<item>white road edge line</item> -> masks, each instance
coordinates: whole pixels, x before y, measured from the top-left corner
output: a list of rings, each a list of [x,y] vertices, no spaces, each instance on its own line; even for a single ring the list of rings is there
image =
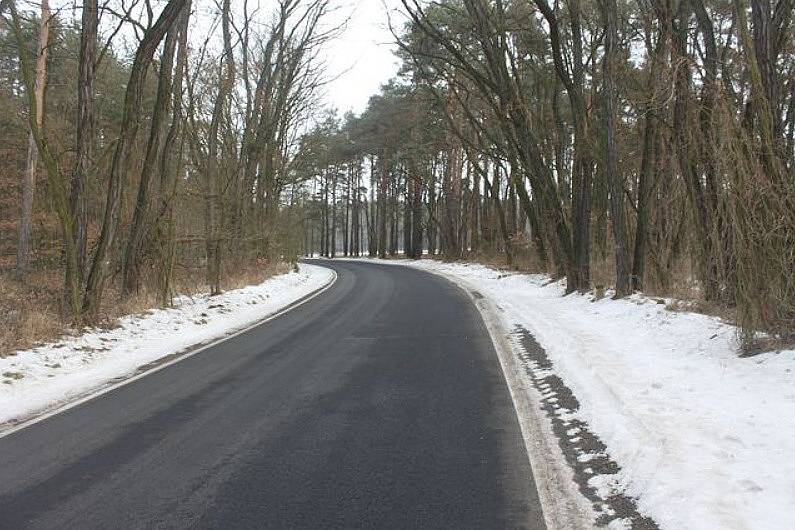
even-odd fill
[[[42,414],[23,421],[16,425],[0,432],[1,439],[95,399],[115,390],[158,372],[226,341],[247,333],[253,329],[273,320],[310,301],[322,294],[334,285],[339,277],[335,270],[324,267],[332,272],[331,280],[324,286],[260,320],[193,350],[187,351],[183,354],[177,353],[177,357],[171,360],[155,366],[150,369],[108,386],[100,389],[48,411]]]
[[[541,395],[521,374],[523,369],[517,354],[508,338],[509,334],[504,326],[494,302],[473,283],[448,273],[421,268],[397,260],[372,262],[378,264],[406,267],[433,274],[452,283],[466,294],[480,314],[489,334],[501,366],[517,417],[539,497],[547,530],[591,530],[595,527],[593,509],[585,497],[580,493],[555,437],[550,421],[545,417],[539,406]],[[365,259],[350,259],[348,261],[369,262]],[[475,297],[474,292],[479,292],[482,298]]]
[[[488,331],[498,357],[512,400],[533,473],[536,487],[548,530],[590,530],[595,527],[593,511],[589,503],[580,493],[574,479],[573,473],[566,463],[551,424],[539,407],[541,397],[537,390],[522,375],[523,367],[513,346],[508,339],[508,334],[493,302],[474,286],[464,280],[443,275],[465,291],[479,312]],[[482,299],[475,297],[474,292],[481,292]]]

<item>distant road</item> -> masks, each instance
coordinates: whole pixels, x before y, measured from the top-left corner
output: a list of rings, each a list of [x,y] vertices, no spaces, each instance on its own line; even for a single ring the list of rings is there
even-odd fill
[[[140,528],[397,529],[544,529],[542,513],[512,402],[489,336],[475,308],[455,286],[430,274],[404,267],[354,262],[321,262],[339,273],[337,283],[322,295],[274,320],[158,372],[0,440],[0,528],[94,529]]]

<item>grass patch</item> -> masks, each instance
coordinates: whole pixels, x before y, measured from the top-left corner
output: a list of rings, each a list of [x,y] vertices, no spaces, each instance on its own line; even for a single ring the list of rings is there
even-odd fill
[[[0,358],[12,356],[18,351],[55,341],[63,336],[77,333],[62,305],[62,271],[51,263],[30,271],[23,281],[15,280],[12,269],[0,270]],[[141,289],[130,297],[122,298],[117,285],[108,285],[100,312],[101,318],[92,324],[98,328],[108,329],[118,326],[118,318],[129,315],[144,315],[158,307],[156,292],[146,287],[147,282],[144,278]],[[273,276],[290,271],[289,264],[260,261],[228,271],[222,286],[225,291],[261,283]],[[204,270],[199,267],[183,267],[175,267],[173,286],[176,294],[194,296],[206,292]]]

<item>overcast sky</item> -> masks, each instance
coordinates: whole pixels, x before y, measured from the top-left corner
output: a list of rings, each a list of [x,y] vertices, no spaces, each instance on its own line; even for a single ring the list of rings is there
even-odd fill
[[[335,107],[342,113],[351,110],[358,114],[365,109],[370,96],[377,93],[380,87],[397,73],[398,62],[393,53],[395,48],[389,26],[390,15],[396,28],[401,28],[405,20],[400,10],[401,0],[330,0],[334,8],[325,23],[330,27],[335,27],[349,19],[345,30],[335,39],[327,44],[325,49],[328,78],[335,78],[326,88],[326,104]],[[196,39],[196,46],[200,46],[216,15],[217,8],[211,0],[196,2],[196,14],[192,22],[192,37]],[[64,17],[80,16],[79,11],[72,10],[73,4],[68,0],[51,0],[50,5]],[[255,0],[249,3],[250,10],[255,6],[260,9],[265,20],[270,20],[272,11],[277,4],[275,0]],[[117,37],[116,45],[124,50],[126,39],[136,40],[128,28]],[[108,33],[117,22],[111,24],[103,19],[107,26],[102,28]],[[233,6],[242,7],[242,0],[233,0]],[[220,31],[216,26],[217,36],[220,40]]]
[[[370,96],[378,92],[378,88],[397,73],[398,62],[393,53],[393,38],[388,26],[389,15],[397,27],[401,27],[403,18],[397,9],[400,4],[400,0],[340,0],[341,6],[337,13],[341,20],[353,13],[346,29],[338,39],[328,45],[327,56],[330,76],[340,76],[327,87],[327,98],[329,105],[336,107],[341,113],[352,110],[357,114],[364,110]]]

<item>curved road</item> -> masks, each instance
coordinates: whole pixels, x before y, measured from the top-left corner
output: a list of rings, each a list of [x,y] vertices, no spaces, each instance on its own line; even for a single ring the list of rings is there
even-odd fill
[[[355,262],[321,262],[339,273],[336,284],[320,296],[274,320],[151,375],[0,440],[0,529],[40,528],[79,529],[107,528],[440,529],[544,529],[543,517],[515,413],[493,346],[476,310],[462,291],[444,280],[411,268]]]

